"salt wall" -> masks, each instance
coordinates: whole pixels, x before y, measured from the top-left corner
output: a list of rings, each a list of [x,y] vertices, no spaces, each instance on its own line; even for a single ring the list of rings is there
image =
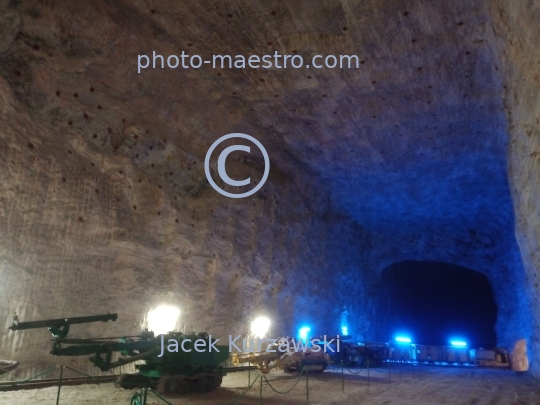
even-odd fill
[[[494,48],[500,56],[505,79],[504,94],[505,109],[508,121],[509,144],[508,151],[508,171],[516,219],[516,234],[525,270],[525,288],[520,291],[520,296],[529,298],[531,303],[521,308],[521,313],[529,313],[532,320],[530,329],[532,334],[529,349],[533,351],[533,372],[538,373],[540,369],[540,324],[539,320],[540,308],[539,286],[540,268],[540,136],[539,128],[540,110],[540,51],[537,40],[540,36],[540,2],[530,2],[493,1],[489,8],[493,17],[495,37]]]

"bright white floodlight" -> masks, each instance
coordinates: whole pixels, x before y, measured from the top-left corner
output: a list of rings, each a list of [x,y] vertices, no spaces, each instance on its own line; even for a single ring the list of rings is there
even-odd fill
[[[148,329],[154,332],[155,335],[165,334],[171,331],[175,330],[178,318],[180,314],[180,310],[176,307],[167,305],[162,305],[157,307],[153,310],[149,312],[148,317]]]
[[[271,323],[269,319],[265,317],[257,317],[251,324],[251,333],[261,339],[265,336],[269,329]]]

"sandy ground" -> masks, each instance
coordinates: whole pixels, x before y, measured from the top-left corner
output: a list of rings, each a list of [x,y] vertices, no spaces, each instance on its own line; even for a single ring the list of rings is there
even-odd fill
[[[390,370],[390,377],[388,369],[370,370],[369,386],[366,369],[355,375],[345,371],[343,381],[344,392],[342,392],[342,381],[340,371],[336,373],[327,371],[323,374],[308,376],[309,404],[314,405],[330,404],[397,405],[540,405],[540,384],[528,375],[518,375],[511,371],[470,368],[450,368],[426,366],[403,366],[401,370],[395,365]],[[61,405],[89,405],[122,404],[129,405],[133,392],[117,388],[111,383],[97,385],[90,385],[62,388],[60,399]],[[173,404],[197,405],[230,404],[240,394],[245,391],[248,384],[248,372],[225,375],[222,387],[214,392],[203,394],[193,394],[166,398]],[[56,404],[57,387],[42,389],[0,393],[0,405]],[[263,385],[262,404],[268,405],[279,404],[306,404],[306,381],[303,377],[289,394],[283,395],[276,394],[265,381]],[[291,388],[297,377],[285,375],[280,371],[275,371],[266,376],[275,389],[285,391]],[[236,403],[241,405],[258,404],[260,385],[257,380],[252,389]],[[147,405],[165,404],[150,394]],[[251,372],[252,382],[259,372]]]

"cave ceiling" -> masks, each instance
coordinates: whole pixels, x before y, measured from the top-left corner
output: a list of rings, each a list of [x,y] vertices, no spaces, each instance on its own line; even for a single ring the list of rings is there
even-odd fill
[[[506,172],[506,126],[497,53],[493,48],[493,32],[484,2],[378,1],[263,2],[241,1],[169,1],[21,2],[17,9],[6,9],[3,26],[1,73],[18,99],[46,131],[60,138],[38,138],[36,145],[60,157],[73,148],[85,160],[114,153],[126,159],[174,193],[190,192],[194,195],[209,188],[203,180],[182,184],[185,174],[166,177],[167,173],[191,171],[204,180],[202,164],[207,149],[218,137],[231,132],[248,133],[262,142],[270,153],[273,180],[289,177],[317,214],[332,213],[349,216],[364,228],[386,232],[445,232],[448,238],[485,232],[487,236],[511,227],[512,217]],[[235,69],[169,69],[147,69],[137,72],[137,56],[154,52],[166,56],[173,54],[228,55],[301,54],[305,60],[314,55],[358,55],[359,69]],[[167,161],[169,148],[183,151],[185,163]],[[263,160],[256,158],[236,162],[259,168]]]

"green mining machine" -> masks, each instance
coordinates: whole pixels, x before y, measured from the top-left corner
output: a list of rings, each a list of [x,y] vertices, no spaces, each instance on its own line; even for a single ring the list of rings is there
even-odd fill
[[[116,338],[99,338],[79,339],[67,337],[70,324],[117,320],[117,313],[93,316],[28,322],[19,322],[16,316],[10,329],[14,331],[46,327],[50,330],[54,338],[51,354],[59,356],[72,356],[91,355],[90,361],[102,371],[107,371],[130,363],[139,362],[135,365],[136,373],[120,375],[118,385],[125,389],[144,388],[152,388],[163,393],[207,392],[218,388],[221,384],[223,375],[228,371],[241,371],[240,368],[226,369],[220,365],[229,358],[228,346],[211,345],[211,338],[205,332],[186,334],[179,332],[170,332],[163,336],[154,336],[153,332],[145,331],[136,336],[127,336]],[[162,350],[162,342],[166,343],[173,339],[178,343],[178,351]],[[114,353],[121,354],[113,361]]]

